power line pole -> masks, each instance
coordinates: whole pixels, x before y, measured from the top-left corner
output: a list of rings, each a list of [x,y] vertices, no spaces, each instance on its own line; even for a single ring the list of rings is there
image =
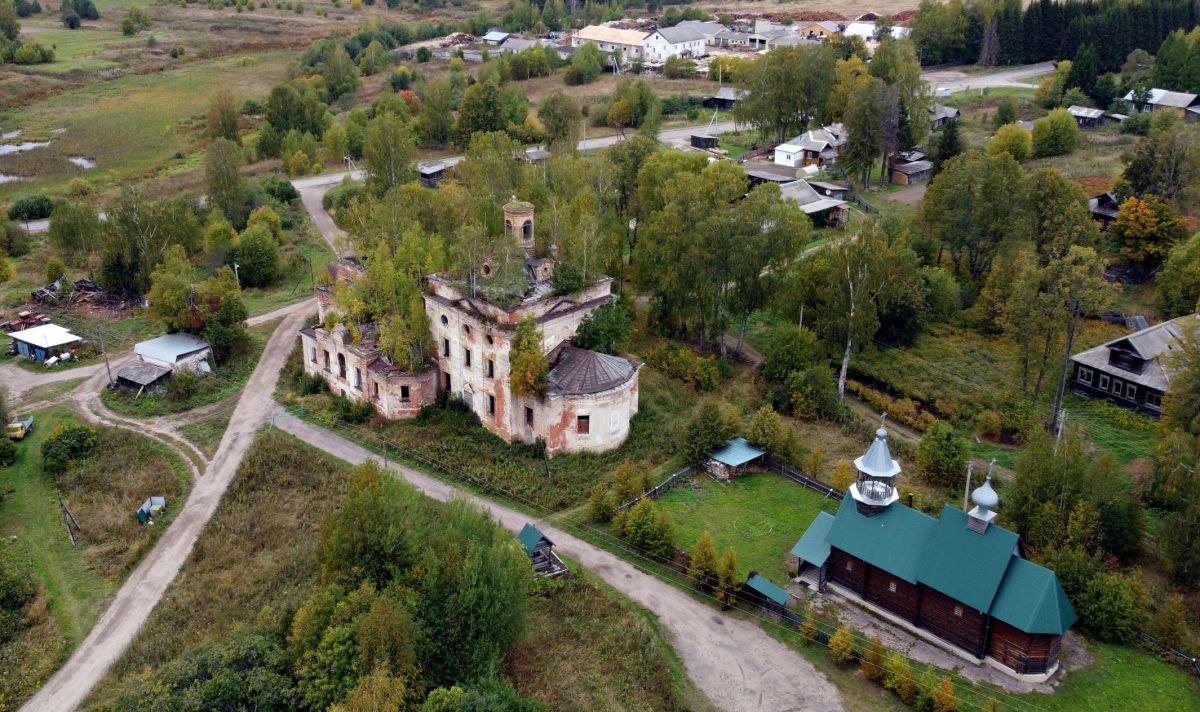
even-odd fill
[[[102,331],[97,327],[96,333],[101,352],[104,358],[109,384],[111,385],[113,381],[109,359],[104,345]]]

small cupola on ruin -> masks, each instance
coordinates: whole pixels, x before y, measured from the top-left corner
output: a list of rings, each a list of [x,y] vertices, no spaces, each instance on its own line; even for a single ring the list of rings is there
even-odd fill
[[[853,461],[858,473],[856,481],[850,488],[850,494],[855,501],[858,511],[866,516],[873,516],[899,499],[894,480],[900,473],[901,469],[898,462],[891,457],[887,439],[887,432],[882,422],[867,453]]]
[[[503,205],[505,232],[506,237],[514,239],[517,245],[523,249],[527,255],[532,255],[535,249],[534,228],[534,204],[519,200],[513,195],[509,202]]]
[[[970,530],[980,534],[985,533],[989,525],[996,516],[995,508],[998,504],[999,498],[992,486],[990,472],[984,483],[971,493],[971,499],[975,506],[968,512],[967,525]]]

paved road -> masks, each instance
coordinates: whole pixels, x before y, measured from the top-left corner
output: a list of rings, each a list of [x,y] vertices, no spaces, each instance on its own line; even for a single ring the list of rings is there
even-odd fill
[[[923,77],[936,89],[946,89],[953,93],[984,88],[1001,87],[1030,87],[1028,80],[1032,77],[1053,71],[1055,65],[1051,61],[1037,64],[1003,69],[991,72],[971,75],[960,71],[950,70],[937,70],[923,73]]]
[[[539,524],[558,550],[603,579],[606,583],[653,612],[665,626],[689,676],[722,711],[733,712],[808,710],[812,711],[844,709],[836,688],[805,659],[764,632],[757,624],[723,615],[675,587],[641,571],[616,556],[553,527]],[[452,498],[468,499],[516,534],[530,519],[527,515],[464,492],[416,470],[389,461],[388,467],[423,493],[442,502]],[[272,419],[276,426],[309,444],[355,465],[370,460],[383,464],[380,457],[331,432],[279,410]]]
[[[277,407],[272,398],[274,387],[298,330],[308,316],[311,300],[281,310],[288,314],[268,343],[237,404],[216,454],[202,476],[197,479],[186,502],[169,528],[122,586],[108,608],[83,642],[60,669],[21,709],[27,712],[67,712],[76,708],[124,651],[174,578],[221,500],[256,432]],[[78,399],[84,402],[106,376],[99,372],[80,389]]]

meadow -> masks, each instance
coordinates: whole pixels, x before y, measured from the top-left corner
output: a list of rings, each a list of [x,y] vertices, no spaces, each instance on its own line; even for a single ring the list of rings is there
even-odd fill
[[[40,446],[58,424],[79,422],[75,415],[63,408],[36,411],[34,432],[19,444],[17,464],[0,471],[4,502],[0,506],[0,534],[13,543],[28,562],[41,591],[28,616],[32,625],[13,641],[0,648],[0,699],[14,704],[29,695],[86,636],[127,574],[153,545],[183,503],[190,484],[187,466],[164,446],[144,436],[123,430],[99,428],[97,447],[75,473],[62,476],[56,481],[42,471]],[[152,526],[139,525],[134,514],[138,507],[150,494],[168,497],[168,513]],[[56,494],[60,495],[80,526],[77,547],[69,540]]]

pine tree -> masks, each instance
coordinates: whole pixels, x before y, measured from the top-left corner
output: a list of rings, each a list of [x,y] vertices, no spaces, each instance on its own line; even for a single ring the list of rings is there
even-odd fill
[[[721,557],[718,571],[719,597],[724,608],[732,608],[736,602],[737,591],[739,587],[738,567],[736,553],[732,547],[727,547]]]
[[[702,590],[709,591],[715,587],[718,581],[718,555],[712,536],[708,531],[704,531],[699,538],[694,546],[688,574]]]
[[[941,172],[947,162],[962,153],[963,147],[959,134],[958,120],[950,119],[940,130],[933,158],[933,171],[935,175]]]

